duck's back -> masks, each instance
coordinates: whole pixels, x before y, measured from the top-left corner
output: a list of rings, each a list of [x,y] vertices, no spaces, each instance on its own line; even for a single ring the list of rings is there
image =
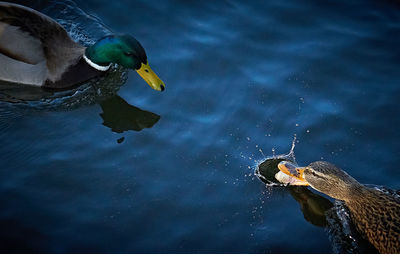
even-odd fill
[[[346,203],[350,210],[352,219],[357,228],[357,230],[375,246],[379,252],[383,254],[390,253],[400,253],[400,200],[375,189],[369,189],[363,192],[363,198]]]
[[[0,4],[0,80],[6,81],[40,86],[46,83],[57,82],[68,69],[79,61],[84,52],[85,48],[72,40],[69,36],[65,29],[52,19],[30,8],[14,4],[4,2]]]

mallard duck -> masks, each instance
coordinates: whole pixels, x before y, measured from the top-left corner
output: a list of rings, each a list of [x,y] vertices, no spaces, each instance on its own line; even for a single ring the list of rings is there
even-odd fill
[[[165,85],[150,68],[144,48],[136,39],[129,35],[112,35],[101,38],[93,45],[86,47],[72,40],[64,28],[54,20],[39,12],[24,6],[0,1],[0,80],[15,83],[52,88],[67,88],[78,84],[105,73],[115,63],[126,68],[135,69],[138,73],[153,89],[160,91],[165,90]]]
[[[357,229],[363,237],[367,239],[381,254],[400,253],[400,200],[390,195],[376,189],[365,186],[360,183],[344,171],[330,163],[321,161],[311,163],[311,164],[305,167],[298,167],[290,162],[280,162],[278,165],[279,170],[288,175],[293,177],[316,190],[336,199],[344,201],[350,212],[351,218]]]

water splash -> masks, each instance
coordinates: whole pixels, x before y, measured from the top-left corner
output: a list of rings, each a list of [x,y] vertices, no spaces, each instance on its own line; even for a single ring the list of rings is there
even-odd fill
[[[272,153],[272,156],[275,157],[275,148],[273,148],[271,149]]]
[[[332,243],[334,253],[359,253],[355,251],[359,248],[358,247],[357,242],[354,236],[355,232],[351,224],[349,211],[342,201],[335,201],[333,208],[327,211],[326,216],[328,224],[327,230],[329,238]]]
[[[295,159],[295,157],[294,151],[296,144],[297,138],[297,134],[294,134],[294,136],[292,142],[291,148],[287,156],[290,157],[293,162],[297,161]]]
[[[264,155],[264,159],[259,161],[254,171],[254,175],[264,183],[268,186],[285,186],[285,184],[279,183],[275,178],[275,174],[280,171],[277,166],[281,161],[290,161],[296,163],[295,155],[294,151],[297,139],[296,133],[294,135],[289,153],[285,154],[275,155],[275,148],[272,148],[272,156],[268,157]]]
[[[263,152],[263,151],[260,147],[258,150],[264,158],[267,157]]]

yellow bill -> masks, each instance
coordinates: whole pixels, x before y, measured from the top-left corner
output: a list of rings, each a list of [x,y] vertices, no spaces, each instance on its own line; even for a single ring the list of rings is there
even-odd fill
[[[278,164],[278,166],[279,170],[287,175],[296,179],[299,180],[305,184],[303,185],[308,185],[307,181],[304,179],[304,175],[303,175],[305,168],[303,167],[295,167],[297,166],[287,161],[283,161]]]
[[[148,63],[147,64],[143,64],[143,62],[140,68],[141,69],[136,70],[139,75],[148,83],[150,87],[158,91],[164,91],[165,89],[165,85],[163,81],[153,72]]]

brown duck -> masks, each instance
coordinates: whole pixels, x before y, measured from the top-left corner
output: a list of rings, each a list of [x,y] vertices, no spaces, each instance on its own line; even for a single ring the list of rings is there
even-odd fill
[[[394,197],[376,189],[370,188],[361,184],[347,173],[330,163],[322,161],[314,162],[305,167],[299,167],[289,162],[283,161],[277,166],[282,172],[298,180],[296,186],[300,182],[304,185],[310,186],[314,189],[336,199],[344,201],[350,211],[351,218],[360,234],[365,238],[382,254],[389,254],[400,253],[400,199]]]

